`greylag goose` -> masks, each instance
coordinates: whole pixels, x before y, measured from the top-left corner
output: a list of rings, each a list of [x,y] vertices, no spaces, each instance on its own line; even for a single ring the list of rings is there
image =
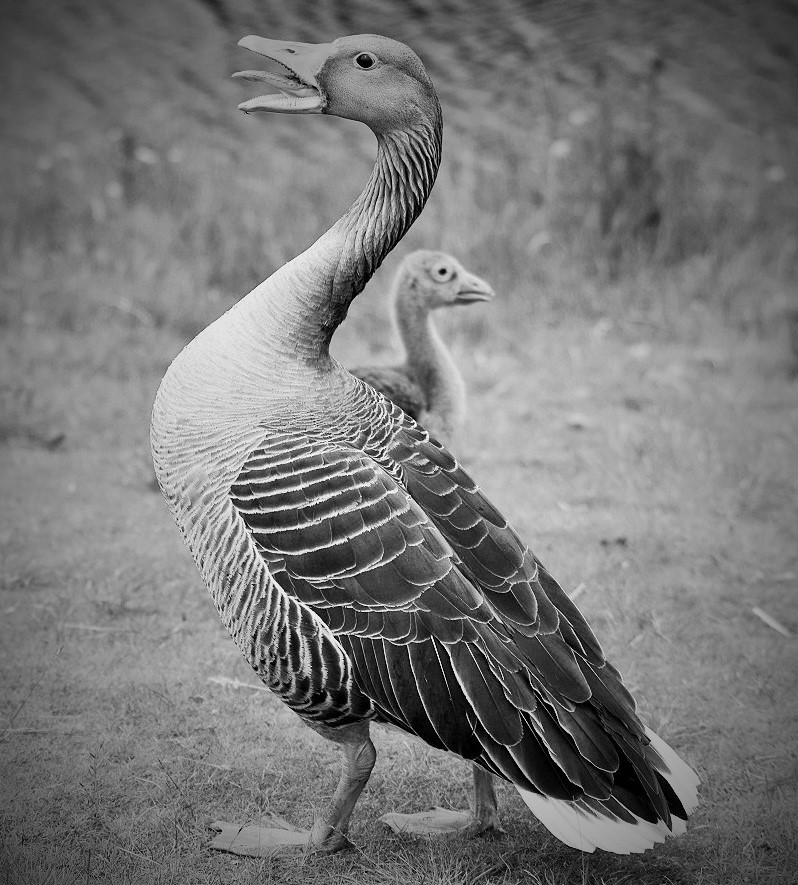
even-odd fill
[[[464,420],[466,406],[464,382],[458,369],[434,325],[433,312],[442,308],[491,300],[494,292],[488,283],[468,271],[452,256],[439,251],[418,250],[405,257],[395,275],[391,295],[393,316],[405,354],[404,362],[397,366],[377,366],[352,369],[353,374],[370,384],[421,424],[432,436],[451,445]]]
[[[332,800],[314,823],[307,842],[311,850],[327,852],[345,848],[350,815],[375,763],[370,722],[385,722],[477,764],[481,770],[512,782],[534,814],[564,843],[584,851],[637,852],[682,830],[697,801],[697,777],[672,749],[640,721],[630,695],[576,606],[450,453],[407,415],[329,356],[329,340],[374,271],[419,214],[429,194],[440,162],[442,122],[437,95],[419,58],[403,44],[378,36],[361,34],[318,45],[245,37],[240,45],[278,63],[280,72],[247,71],[239,75],[277,89],[240,104],[244,112],[328,113],[367,124],[377,136],[377,158],[369,182],[351,207],[315,244],[278,270],[188,344],[169,367],[155,398],[151,429],[153,459],[160,487],[226,628],[257,675],[309,726],[341,747],[344,767]],[[285,832],[285,844],[296,844],[296,832]]]

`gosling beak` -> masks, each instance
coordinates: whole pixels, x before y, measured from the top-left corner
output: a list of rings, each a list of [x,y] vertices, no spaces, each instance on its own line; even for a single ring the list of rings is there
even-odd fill
[[[286,70],[279,73],[255,70],[242,71],[232,74],[234,78],[264,83],[279,91],[258,96],[238,104],[238,108],[246,113],[262,111],[297,114],[322,113],[326,105],[326,98],[315,78],[332,50],[332,44],[312,44],[268,39],[251,35],[241,39],[238,45],[276,62]]]
[[[490,285],[484,280],[472,274],[465,274],[462,279],[458,288],[455,301],[456,304],[467,304],[476,302],[487,301],[493,299],[495,293]]]

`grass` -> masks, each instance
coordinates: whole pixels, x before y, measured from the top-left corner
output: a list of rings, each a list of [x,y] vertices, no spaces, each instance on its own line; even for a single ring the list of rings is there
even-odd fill
[[[678,116],[673,71],[634,95],[613,67],[598,85],[585,71],[545,60],[520,67],[511,52],[522,30],[507,12],[484,32],[490,62],[469,60],[465,30],[446,42],[440,19],[408,20],[400,33],[430,56],[447,114],[446,159],[429,206],[401,248],[355,305],[335,341],[336,355],[352,365],[389,358],[389,325],[381,292],[403,251],[422,245],[448,248],[495,285],[498,300],[444,317],[444,331],[467,378],[473,424],[456,453],[569,590],[582,585],[578,601],[654,727],[700,771],[703,801],[686,835],[640,857],[582,856],[558,844],[531,818],[512,789],[499,792],[505,838],[406,842],[375,822],[383,811],[465,806],[468,767],[393,732],[377,731],[378,765],[352,821],[357,851],[318,862],[259,861],[210,852],[210,822],[258,820],[273,813],[304,827],[335,785],[337,753],[258,686],[222,629],[153,483],[148,447],[149,408],[164,368],[189,338],[333,221],[365,180],[371,159],[369,138],[331,120],[239,120],[228,114],[240,92],[222,81],[242,60],[225,57],[227,4],[183,4],[131,18],[120,5],[75,7],[81,14],[28,4],[17,29],[37,101],[20,107],[4,183],[0,320],[0,552],[0,883],[424,882],[430,885],[787,883],[798,866],[796,804],[797,646],[751,614],[757,605],[795,633],[798,393],[784,320],[796,259],[792,198],[790,152],[733,155],[752,139],[737,105],[738,123]],[[327,30],[396,30],[386,9],[370,19],[357,2],[345,27],[272,10],[278,35],[326,39]],[[654,230],[633,226],[642,196],[627,161],[638,149],[661,216]],[[565,47],[586,24],[561,31],[541,6],[547,39]],[[229,32],[267,31],[255,9],[239,12]],[[716,77],[700,81],[724,114]],[[123,102],[92,84],[120,82]],[[237,689],[208,680],[219,675],[254,685]],[[475,84],[503,83],[502,102]],[[519,94],[530,116],[513,112]],[[50,57],[63,76],[45,75]]]
[[[4,862],[13,882],[51,881],[502,882],[787,882],[795,862],[795,646],[752,616],[756,604],[795,631],[794,476],[788,453],[798,402],[768,348],[744,338],[725,351],[721,367],[680,344],[634,340],[627,328],[598,333],[591,323],[527,329],[527,353],[499,348],[487,332],[470,362],[468,329],[453,320],[451,332],[468,375],[473,412],[483,416],[461,453],[472,471],[569,588],[585,583],[578,601],[639,698],[643,714],[700,770],[703,802],[687,835],[640,858],[578,857],[535,825],[510,789],[500,792],[506,837],[495,842],[409,843],[382,830],[375,820],[386,808],[462,807],[467,800],[467,767],[392,732],[378,732],[379,765],[358,807],[351,834],[362,852],[296,868],[283,859],[266,863],[207,851],[212,820],[258,820],[271,812],[304,827],[335,784],[337,754],[264,691],[224,687],[207,680],[220,675],[252,683],[251,675],[220,626],[149,478],[146,462],[146,414],[161,362],[176,338],[147,335],[127,340],[124,325],[106,328],[142,372],[135,384],[119,379],[109,352],[102,372],[93,357],[69,368],[64,354],[97,352],[101,335],[44,330],[22,343],[37,389],[82,390],[47,407],[50,420],[67,431],[63,446],[54,450],[18,436],[5,447],[2,611],[3,721],[24,704],[2,739]],[[71,423],[90,407],[97,433],[78,436]],[[54,343],[68,334],[71,345],[59,355]],[[357,322],[344,340],[357,344]],[[102,419],[124,402],[113,421]]]

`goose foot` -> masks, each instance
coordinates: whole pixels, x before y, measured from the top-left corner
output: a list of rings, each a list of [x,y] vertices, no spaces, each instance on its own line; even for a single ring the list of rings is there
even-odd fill
[[[342,745],[343,761],[341,776],[334,795],[325,812],[317,818],[310,832],[295,829],[284,820],[273,818],[274,827],[244,826],[218,821],[211,827],[221,831],[208,846],[215,849],[252,857],[268,857],[283,851],[303,850],[313,854],[330,854],[353,847],[346,835],[352,810],[370,775],[376,759],[376,753],[369,736],[369,722],[365,721],[333,731],[316,728],[326,737],[330,737]]]
[[[287,822],[280,819],[274,819],[274,823],[280,826],[241,825],[220,821],[213,822],[210,828],[221,831],[209,844],[209,848],[249,857],[271,857],[279,853],[305,851],[309,853],[325,855],[353,848],[352,844],[342,833],[327,826],[318,824],[310,831],[293,829]]]
[[[406,814],[392,811],[383,815],[378,819],[397,833],[411,835],[437,836],[460,835],[468,837],[493,837],[503,835],[505,831],[493,819],[477,819],[470,813],[437,807],[429,811]]]
[[[458,834],[468,836],[500,836],[505,832],[499,824],[497,802],[492,775],[477,765],[473,765],[474,795],[474,814],[436,807],[430,811],[407,814],[390,812],[378,818],[397,833],[434,836]]]
[[[294,829],[286,821],[276,818],[272,820],[275,826],[245,825],[235,824],[223,821],[217,821],[211,824],[211,829],[220,831],[209,844],[209,848],[249,857],[270,857],[285,851],[303,851],[308,845],[311,838],[311,832]]]
[[[451,810],[436,806],[433,810],[408,814],[397,812],[388,812],[378,819],[399,834],[438,836],[467,833],[475,822],[470,813]]]

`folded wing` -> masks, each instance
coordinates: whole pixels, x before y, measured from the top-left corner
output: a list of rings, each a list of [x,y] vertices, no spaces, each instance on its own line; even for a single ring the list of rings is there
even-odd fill
[[[430,744],[474,760],[527,791],[557,800],[587,799],[612,806],[617,817],[627,810],[641,820],[670,822],[670,810],[686,815],[651,763],[660,758],[650,746],[632,700],[576,607],[454,459],[411,421],[399,416],[404,425],[381,450],[371,452],[298,434],[270,435],[270,443],[251,454],[231,490],[232,499],[276,580],[332,631],[349,660],[358,687],[371,699],[379,717],[423,738]]]

